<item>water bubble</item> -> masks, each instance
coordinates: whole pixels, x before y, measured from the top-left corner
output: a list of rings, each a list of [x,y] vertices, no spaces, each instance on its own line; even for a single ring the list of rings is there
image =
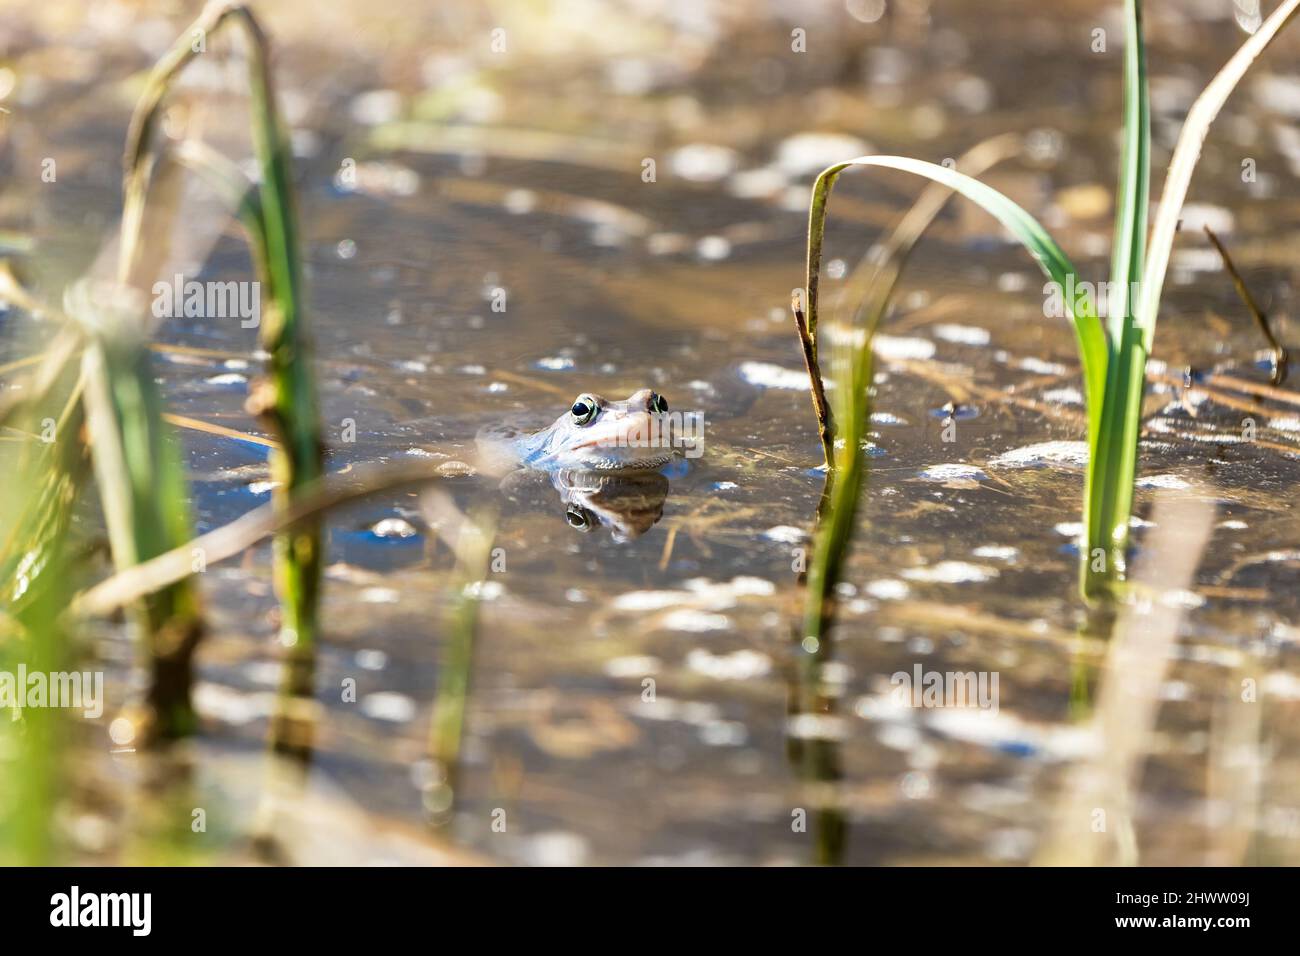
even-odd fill
[[[705,237],[699,240],[696,246],[697,256],[707,261],[719,261],[725,259],[731,254],[732,246],[728,239],[714,235]]]
[[[109,728],[109,735],[114,744],[121,746],[126,746],[132,743],[135,737],[135,727],[132,721],[122,716],[112,721]]]
[[[919,771],[913,771],[904,775],[900,782],[900,788],[905,796],[911,799],[923,799],[929,796],[931,791],[931,783],[928,775]]]
[[[737,166],[738,157],[735,151],[725,147],[709,144],[692,144],[682,147],[671,154],[669,161],[670,168],[676,176],[687,181],[705,183],[718,181],[730,175]]]
[[[536,193],[527,189],[514,189],[506,194],[503,201],[504,208],[509,212],[516,215],[527,214],[535,209],[537,201]]]
[[[846,9],[853,18],[864,23],[875,23],[884,15],[886,7],[886,0],[846,0]]]
[[[400,693],[384,691],[367,695],[361,702],[361,710],[367,716],[373,719],[397,723],[405,723],[414,718],[416,711],[415,701],[408,696]]]

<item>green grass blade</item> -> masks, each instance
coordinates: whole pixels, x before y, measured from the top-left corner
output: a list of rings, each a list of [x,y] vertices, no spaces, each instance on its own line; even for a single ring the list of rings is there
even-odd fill
[[[805,646],[799,684],[803,710],[817,710],[815,688],[819,683],[818,668],[830,652],[826,633],[831,622],[832,592],[849,548],[866,471],[861,448],[869,427],[873,336],[887,310],[901,273],[913,248],[951,197],[954,190],[941,182],[928,185],[884,242],[882,256],[868,256],[850,278],[847,292],[862,294],[853,327],[861,331],[861,340],[839,343],[832,357],[831,372],[838,387],[834,399],[836,420],[841,423],[840,441],[830,450],[826,482],[814,524],[813,549],[807,580],[807,598],[801,641],[812,638],[812,645]],[[1021,150],[1022,138],[1006,134],[981,142],[962,156],[957,164],[980,173]],[[822,192],[817,214],[811,216],[809,244],[820,255],[828,189]]]
[[[1124,136],[1117,192],[1117,204],[1111,273],[1113,297],[1107,319],[1112,355],[1121,347],[1123,329],[1133,310],[1128,294],[1140,278],[1144,260],[1149,207],[1150,126],[1148,86],[1139,0],[1126,0],[1124,67]]]
[[[6,493],[0,496],[0,640],[0,669],[12,679],[24,666],[29,674],[66,671],[76,666],[78,646],[63,614],[71,593],[75,567],[68,538],[71,519],[89,462],[82,434],[80,388],[67,389],[75,374],[76,361],[65,353],[47,389],[19,388],[23,400],[10,413],[9,428],[26,439],[0,444],[0,471],[7,479]],[[68,711],[54,706],[26,706],[26,686],[20,679],[0,713],[0,847],[0,865],[48,865],[59,862],[59,818],[69,786],[68,746],[72,731]],[[58,420],[52,441],[42,440],[43,424]],[[32,386],[40,376],[32,374],[23,385]]]
[[[1210,127],[1227,99],[1256,58],[1267,48],[1300,8],[1300,0],[1284,0],[1253,36],[1249,37],[1204,90],[1189,112],[1176,145],[1154,221],[1148,256],[1143,273],[1136,318],[1142,331],[1143,349],[1149,353],[1152,347],[1159,304],[1174,238],[1189,185]]]
[[[890,298],[914,247],[952,197],[954,191],[941,183],[931,182],[920,193],[910,209],[899,220],[880,246],[869,251],[850,275],[837,298],[837,303],[857,302],[854,320],[858,327],[871,328],[882,318],[885,310],[882,301]],[[1023,152],[1025,147],[1024,137],[1014,133],[996,135],[977,144],[957,158],[954,168],[977,179],[994,166]]]
[[[1085,497],[1086,550],[1082,562],[1082,586],[1085,597],[1099,593],[1103,582],[1123,572],[1133,483],[1136,474],[1138,425],[1145,380],[1145,359],[1135,318],[1133,295],[1143,271],[1148,223],[1150,164],[1150,131],[1149,100],[1140,0],[1126,0],[1125,16],[1123,145],[1118,180],[1110,295],[1107,300],[1110,355],[1100,427],[1090,432]]]
[[[814,183],[810,212],[806,279],[808,332],[816,343],[818,285],[827,203],[830,193],[839,174],[852,166],[891,168],[915,174],[947,186],[974,202],[999,221],[1026,248],[1045,274],[1058,285],[1064,298],[1068,289],[1074,289],[1073,301],[1064,301],[1072,319],[1082,364],[1090,434],[1094,433],[1099,426],[1108,362],[1106,335],[1076,269],[1057,244],[1037,221],[1013,201],[979,181],[949,168],[909,158],[882,155],[860,157],[831,166],[822,172]]]
[[[1091,446],[1087,499],[1088,551],[1084,573],[1084,594],[1097,594],[1102,580],[1123,573],[1136,470],[1146,362],[1152,348],[1163,284],[1184,200],[1210,126],[1244,73],[1300,8],[1300,0],[1286,0],[1238,50],[1193,105],[1178,140],[1155,219],[1147,254],[1143,262],[1144,213],[1148,200],[1141,170],[1133,169],[1138,153],[1147,151],[1147,100],[1139,3],[1128,0],[1125,81],[1125,145],[1121,184],[1121,206],[1117,219],[1113,282],[1124,285],[1116,300],[1126,305],[1122,311],[1113,308],[1111,319],[1113,351],[1101,425]],[[1139,277],[1137,303],[1129,302],[1127,296],[1135,275]],[[1098,548],[1104,560],[1095,561]]]
[[[445,617],[446,635],[437,675],[437,684],[429,731],[429,753],[438,777],[423,797],[428,820],[436,826],[449,823],[459,793],[461,754],[470,696],[476,644],[482,630],[480,618],[480,597],[483,585],[489,577],[497,516],[485,510],[462,518],[448,496],[432,493],[425,496],[425,514],[442,518],[437,524],[457,558],[449,589],[450,604]],[[455,529],[453,538],[446,530],[449,526]]]
[[[190,39],[195,36],[210,38],[227,22],[242,32],[247,44],[253,149],[260,168],[257,202],[240,202],[241,216],[249,227],[263,294],[259,340],[268,357],[266,377],[252,389],[248,406],[266,420],[279,439],[280,448],[271,455],[272,478],[277,482],[273,498],[281,509],[288,509],[294,493],[313,486],[323,475],[323,445],[310,340],[307,331],[289,137],[278,110],[267,38],[252,11],[237,2],[212,2],[161,59],[150,76],[130,123],[126,153],[124,224],[137,231],[154,164],[150,152],[150,140],[159,123],[163,102],[175,79],[198,54]],[[291,698],[308,698],[313,692],[323,533],[315,515],[279,535],[275,541],[275,578],[282,609],[281,642],[288,650],[286,690]],[[126,277],[138,272],[136,242],[123,241],[119,272]],[[221,165],[199,155],[197,164],[211,177],[229,179]],[[273,736],[278,742],[283,721],[273,721]]]
[[[253,145],[261,169],[260,204],[262,234],[253,241],[271,307],[264,309],[260,335],[263,349],[268,353],[267,387],[250,396],[250,403],[271,423],[280,438],[282,451],[272,455],[272,474],[279,482],[274,498],[286,509],[294,493],[314,485],[324,474],[324,453],[311,344],[307,331],[290,143],[279,114],[267,39],[254,15],[241,5],[228,7],[248,41]],[[322,529],[318,518],[310,518],[276,539],[277,579],[283,611],[281,641],[290,651],[286,691],[301,698],[313,694],[320,582],[323,559]]]
[[[177,440],[162,416],[162,403],[146,343],[139,335],[143,322],[132,313],[117,313],[115,303],[82,299],[74,291],[68,310],[91,328],[100,323],[83,356],[87,426],[92,434],[94,471],[103,505],[115,567],[120,570],[141,564],[182,545],[192,537],[188,489]],[[146,646],[151,676],[148,692],[148,710],[141,715],[139,731],[145,740],[183,737],[195,731],[198,722],[191,700],[193,656],[203,629],[198,589],[193,577],[185,577],[143,597],[135,615]]]

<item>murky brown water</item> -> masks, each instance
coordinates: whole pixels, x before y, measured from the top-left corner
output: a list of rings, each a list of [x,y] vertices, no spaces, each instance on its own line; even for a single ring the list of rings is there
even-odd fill
[[[801,280],[808,183],[826,163],[873,150],[941,161],[998,132],[1033,133],[1038,156],[1003,164],[987,179],[1038,215],[1087,273],[1105,276],[1118,112],[1120,22],[1086,4],[885,3],[809,4],[693,2],[646,14],[631,4],[503,5],[498,23],[469,5],[438,11],[420,3],[277,5],[265,11],[301,156],[301,201],[332,468],[419,455],[467,460],[479,426],[525,409],[553,418],[582,390],[620,396],[647,385],[707,417],[707,454],[672,480],[659,523],[631,541],[569,527],[560,497],[545,481],[504,492],[486,476],[457,479],[457,503],[497,505],[506,567],[486,584],[459,798],[451,823],[432,836],[423,828],[427,729],[442,640],[448,553],[428,532],[415,494],[378,498],[333,519],[319,694],[324,710],[310,787],[280,833],[288,860],[428,860],[435,851],[528,863],[880,863],[1029,862],[1045,844],[1069,769],[1090,750],[1076,709],[1096,685],[1099,648],[1074,641],[1084,611],[1074,589],[1084,421],[1072,337],[1064,321],[1043,319],[1038,271],[979,211],[955,201],[917,250],[881,343],[872,470],[834,646],[835,718],[789,720],[797,560],[820,488],[819,451],[787,303]],[[1142,863],[1295,862],[1300,858],[1297,602],[1300,395],[1287,390],[1261,402],[1230,380],[1264,384],[1263,345],[1198,228],[1206,220],[1221,234],[1288,342],[1300,168],[1294,35],[1280,41],[1226,108],[1198,170],[1160,324],[1137,511],[1146,519],[1156,491],[1217,502],[1212,535],[1191,591],[1132,808]],[[50,288],[89,262],[116,222],[118,156],[139,74],[186,20],[113,5],[12,7],[0,35],[17,87],[9,98],[2,227],[36,240],[23,266]],[[163,832],[195,859],[239,857],[254,823],[267,714],[279,673],[266,550],[206,572],[214,632],[202,651],[204,735],[190,748],[187,773],[89,741],[72,842],[83,858],[148,859]],[[1243,36],[1222,2],[1148,13],[1157,170],[1166,162],[1183,110]],[[252,337],[235,322],[180,320],[165,326],[165,341],[229,354],[159,360],[175,411],[242,430]],[[835,194],[825,283],[829,295],[919,188],[902,176],[846,174]],[[209,529],[266,500],[264,453],[255,445],[187,433],[200,525]],[[997,715],[891,706],[889,676],[915,668],[998,674]],[[247,257],[233,226],[217,237],[200,279],[247,278]],[[121,678],[131,654],[125,633],[109,627],[96,647]],[[214,140],[238,152],[238,118],[211,111]],[[44,156],[58,157],[58,183],[31,186]],[[209,833],[190,839],[189,807],[209,807]],[[1260,688],[1248,721],[1237,716],[1243,678]],[[9,343],[26,337],[25,317],[0,316]],[[838,808],[843,844],[827,836],[824,806]],[[1179,389],[1186,365],[1207,376],[1203,391]],[[1094,28],[1107,29],[1112,52],[1091,52]],[[339,701],[344,679],[357,680],[358,703]],[[943,406],[962,406],[945,441]],[[791,52],[794,29],[806,30],[807,53]]]

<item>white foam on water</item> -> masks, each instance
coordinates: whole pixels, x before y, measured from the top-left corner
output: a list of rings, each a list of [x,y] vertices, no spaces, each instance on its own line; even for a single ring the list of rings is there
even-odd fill
[[[952,560],[945,560],[931,566],[904,570],[901,575],[910,580],[935,583],[978,583],[990,580],[998,576],[999,572],[995,568]]]
[[[1190,483],[1178,476],[1170,474],[1161,474],[1138,478],[1134,486],[1142,488],[1153,488],[1173,490],[1183,490],[1191,487]]]
[[[1079,389],[1067,386],[1047,391],[1042,394],[1043,400],[1058,404],[1083,405],[1084,397]]]
[[[810,380],[806,369],[793,370],[770,363],[751,361],[741,363],[739,370],[741,377],[750,384],[768,388],[800,390],[809,390]]]
[[[1078,441],[1052,441],[1039,443],[1012,450],[996,457],[990,461],[990,465],[997,467],[1018,468],[1048,465],[1062,465],[1075,466],[1086,465],[1088,458],[1088,447],[1086,442]]]
[[[413,719],[416,713],[416,704],[412,698],[404,694],[388,691],[382,691],[366,695],[361,702],[361,710],[365,715],[375,719],[398,723],[404,723]]]
[[[952,343],[979,347],[988,345],[991,339],[990,332],[986,329],[978,327],[955,324],[941,324],[933,327],[932,332],[938,338]]]
[[[767,655],[751,650],[740,650],[727,654],[714,654],[704,649],[697,648],[690,651],[686,659],[687,668],[717,680],[743,680],[764,676],[771,671],[771,660]]]
[[[981,469],[975,466],[961,463],[948,463],[928,467],[918,474],[922,480],[937,482],[946,482],[956,480],[966,480],[981,481],[987,479],[987,474]]]
[[[926,339],[915,337],[900,337],[877,334],[873,340],[873,350],[877,356],[889,360],[929,360],[935,355],[936,347],[934,343]]]
[[[730,619],[724,615],[688,608],[681,608],[665,615],[661,623],[666,629],[691,632],[705,632],[726,630],[730,628]]]
[[[896,579],[888,578],[873,581],[864,586],[863,591],[873,597],[883,600],[903,600],[910,594],[910,587],[903,581]]]
[[[660,659],[650,656],[626,656],[611,659],[604,664],[603,670],[606,675],[615,678],[640,678],[657,673],[660,667]]]

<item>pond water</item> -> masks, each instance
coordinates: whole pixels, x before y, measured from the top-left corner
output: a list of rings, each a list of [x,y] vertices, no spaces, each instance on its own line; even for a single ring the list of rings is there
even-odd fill
[[[472,463],[479,428],[523,412],[551,421],[585,391],[621,398],[644,386],[705,417],[705,453],[637,494],[632,533],[591,508],[581,524],[552,483],[465,474],[446,483],[461,509],[496,508],[502,565],[484,584],[455,808],[441,813],[427,743],[454,558],[431,531],[417,491],[381,495],[330,516],[316,748],[305,788],[267,810],[265,736],[280,669],[267,546],[203,574],[212,632],[200,650],[202,735],[170,756],[109,752],[105,718],[84,735],[71,832],[76,859],[243,858],[256,852],[291,862],[726,863],[1025,863],[1040,859],[1054,836],[1068,847],[1098,839],[1086,820],[1055,826],[1076,769],[1118,745],[1081,722],[1108,674],[1103,643],[1077,637],[1086,614],[1075,583],[1086,432],[1077,357],[1066,320],[1043,317],[1043,281],[1033,262],[976,208],[955,199],[915,251],[880,339],[866,492],[829,652],[831,688],[823,713],[796,715],[800,561],[822,484],[820,450],[788,303],[800,283],[810,180],[827,163],[872,151],[942,161],[997,133],[1021,133],[1029,146],[986,177],[1040,218],[1087,274],[1106,275],[1119,116],[1121,23],[1116,5],[943,2],[555,4],[454,4],[265,4],[286,112],[293,124],[329,469],[409,459]],[[1283,342],[1291,340],[1300,171],[1298,34],[1281,38],[1230,102],[1206,146],[1174,256],[1152,363],[1138,497],[1137,559],[1158,529],[1154,499],[1211,503],[1208,545],[1187,586],[1152,728],[1142,731],[1130,812],[1143,864],[1300,861],[1300,661],[1296,648],[1300,393],[1268,384],[1267,350],[1199,227],[1206,221],[1223,237]],[[141,73],[185,24],[165,6],[55,3],[9,8],[0,34],[11,73],[3,228],[35,242],[17,261],[48,294],[91,261],[116,225],[120,147]],[[157,366],[172,412],[260,436],[242,404],[257,366],[254,334],[234,320],[177,319],[162,325]],[[1148,13],[1157,182],[1190,101],[1244,38],[1225,0]],[[836,187],[823,283],[829,312],[858,262],[911,203],[919,184],[899,174],[853,172]],[[182,431],[201,531],[269,500],[265,447],[191,429]],[[182,224],[197,280],[249,279],[243,237],[200,187],[190,186]],[[243,157],[243,99],[224,87],[223,40],[183,98],[222,149]],[[893,675],[996,675],[996,699],[985,710],[898,707]],[[119,695],[132,683],[130,635],[109,622],[93,644]],[[2,317],[8,360],[32,333],[16,310]],[[266,812],[278,814],[272,850],[246,841]],[[27,186],[44,156],[58,158],[57,183]],[[206,807],[209,832],[190,840],[190,807]],[[1259,690],[1243,718],[1243,680]]]

